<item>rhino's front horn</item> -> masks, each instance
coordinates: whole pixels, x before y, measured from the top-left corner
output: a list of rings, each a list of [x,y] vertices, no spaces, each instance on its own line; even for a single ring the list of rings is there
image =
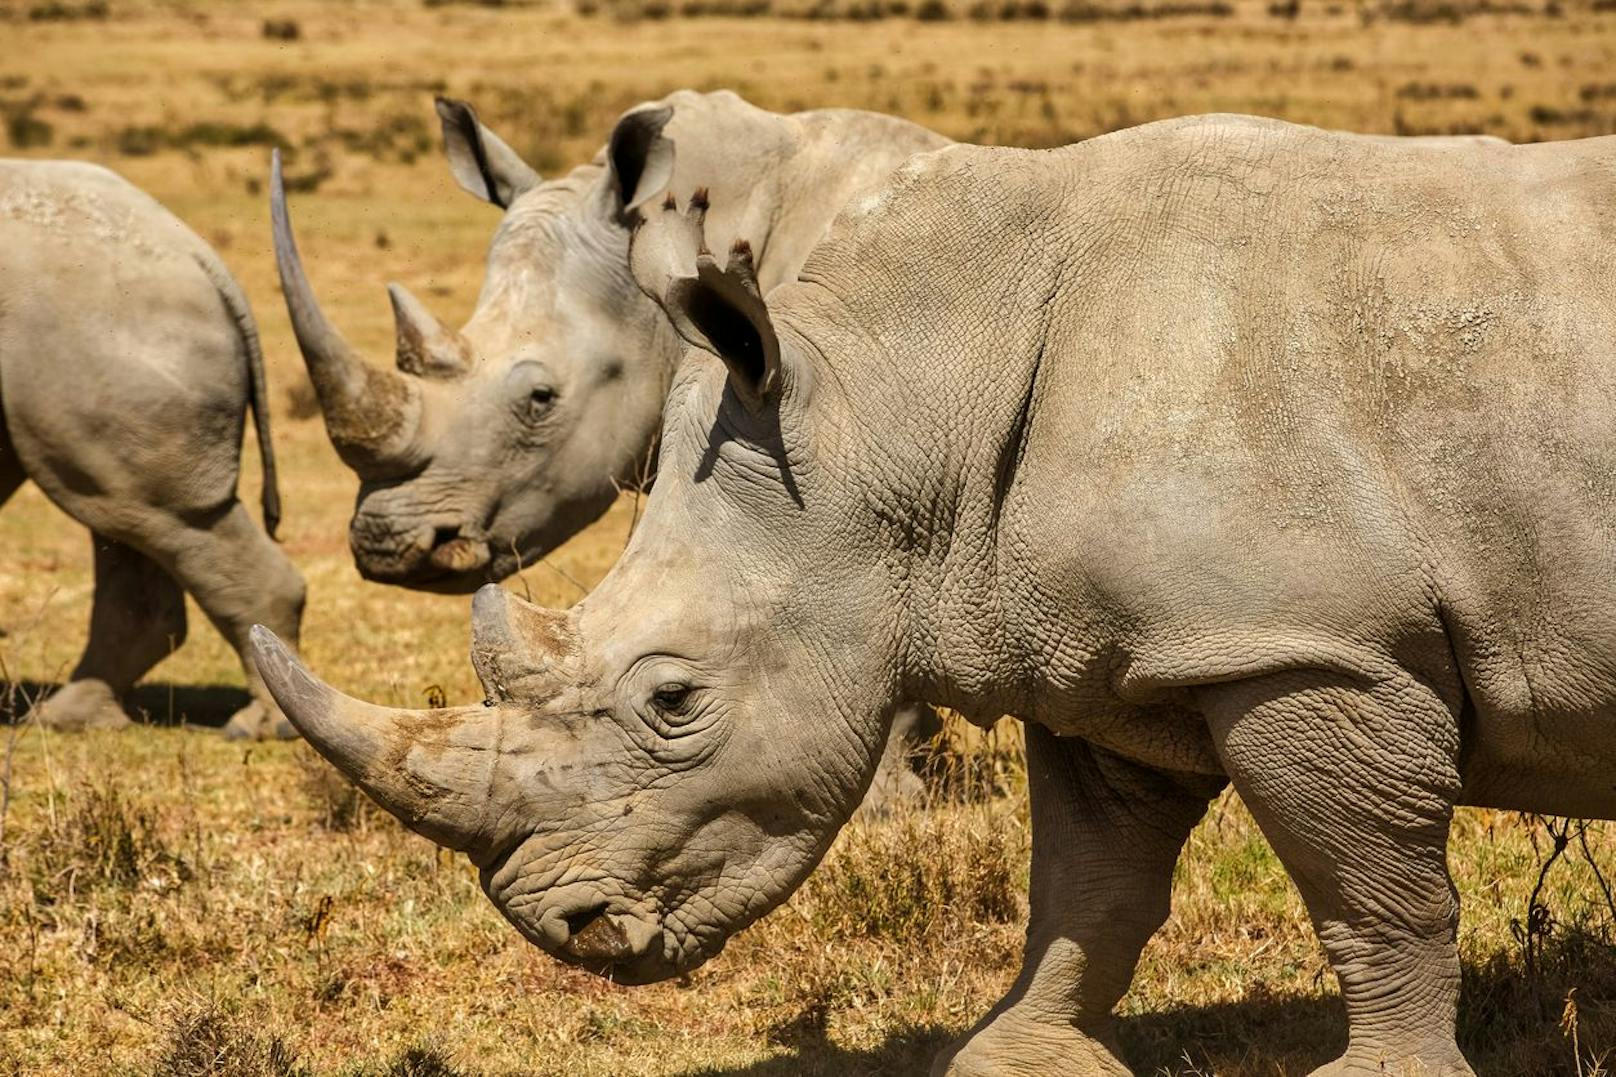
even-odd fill
[[[462,376],[471,369],[473,352],[468,342],[458,333],[442,325],[425,306],[400,284],[392,283],[387,287],[394,314],[397,340],[397,367],[408,374],[438,378],[454,378]]]
[[[443,846],[470,854],[474,860],[490,851],[497,838],[485,832],[498,757],[500,709],[480,706],[420,711],[379,707],[345,696],[316,679],[271,631],[258,624],[251,629],[252,659],[270,693],[310,744],[369,796],[413,830]]]
[[[341,459],[364,477],[407,470],[412,464],[413,444],[420,418],[421,402],[419,387],[406,375],[365,362],[325,317],[314,296],[299,256],[286,205],[279,150],[272,157],[271,200],[274,244],[282,290],[294,331],[323,412],[328,434]]]

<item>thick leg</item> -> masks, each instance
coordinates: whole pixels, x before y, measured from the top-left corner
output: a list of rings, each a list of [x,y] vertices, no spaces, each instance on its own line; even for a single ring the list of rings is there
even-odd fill
[[[1350,1025],[1347,1053],[1318,1074],[1417,1074],[1427,1077],[1472,1074],[1454,1041],[1460,970],[1456,944],[1459,905],[1444,859],[1452,810],[1460,789],[1458,719],[1433,691],[1409,678],[1369,685],[1330,680],[1321,674],[1295,673],[1215,689],[1203,697],[1222,758],[1231,778],[1302,893],[1340,985]]]
[[[897,803],[917,800],[924,792],[924,784],[911,763],[913,754],[941,731],[942,723],[936,711],[928,704],[918,703],[902,705],[894,716],[884,751],[874,779],[860,807],[861,812],[868,815],[880,816],[891,810]]]
[[[95,587],[88,644],[68,683],[34,708],[34,717],[43,724],[62,731],[126,726],[130,722],[121,704],[122,697],[145,673],[182,643],[187,630],[183,593],[172,577],[156,562],[128,546],[93,532]]]
[[[241,656],[254,701],[233,716],[225,729],[228,735],[247,738],[296,737],[296,732],[269,695],[247,656],[248,633],[253,623],[265,624],[295,648],[299,633],[305,590],[302,577],[280,549],[252,519],[240,502],[236,502],[206,525],[175,529],[164,537],[165,554],[176,577]]]
[[[1041,727],[1026,726],[1032,825],[1031,916],[1022,972],[1008,995],[973,1030],[936,1060],[934,1073],[957,1077],[1128,1074],[1115,1048],[1113,1009],[1131,982],[1140,951],[1168,914],[1173,869],[1188,834],[1223,783],[1213,778],[1181,781],[1125,761],[1079,741],[1058,738]]]

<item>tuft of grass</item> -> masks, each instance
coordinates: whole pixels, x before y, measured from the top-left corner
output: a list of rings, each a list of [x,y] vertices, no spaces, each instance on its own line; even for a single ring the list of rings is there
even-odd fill
[[[159,827],[157,810],[153,805],[132,800],[117,784],[85,782],[67,802],[65,811],[51,824],[35,832],[27,853],[34,900],[39,905],[69,904],[95,890],[145,888],[162,893],[191,881],[195,873],[192,864],[172,847]]]
[[[110,16],[110,6],[103,0],[89,0],[83,3],[68,3],[61,0],[47,0],[47,2],[31,4],[26,11],[26,18],[32,22],[51,22],[102,21]]]
[[[175,1007],[163,1022],[164,1043],[151,1071],[153,1077],[312,1077],[313,1071],[299,1063],[297,1055],[281,1036],[269,1033],[216,1001],[210,1000]],[[420,1077],[437,1077],[436,1072],[423,1070]]]
[[[332,766],[304,745],[297,745],[295,758],[302,773],[301,790],[314,812],[319,825],[331,831],[342,832],[365,829],[375,821],[387,817],[386,813]]]
[[[54,140],[55,131],[53,125],[35,115],[32,110],[17,110],[9,113],[5,119],[5,126],[8,139],[11,145],[18,149],[27,149],[49,147]]]
[[[916,945],[938,945],[970,933],[976,925],[1015,923],[1024,913],[1029,833],[1015,817],[989,807],[930,805],[903,806],[879,824],[850,826],[793,902],[822,937],[833,940],[861,938],[904,940]]]

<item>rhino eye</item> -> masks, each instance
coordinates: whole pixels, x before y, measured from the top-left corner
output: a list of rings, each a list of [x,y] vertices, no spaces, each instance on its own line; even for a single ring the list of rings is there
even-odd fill
[[[557,394],[553,387],[534,387],[528,394],[527,405],[528,416],[532,419],[539,418],[548,411],[553,404]]]
[[[692,691],[690,686],[677,682],[667,682],[658,686],[652,694],[652,703],[661,712],[671,715],[677,715],[683,711],[689,700]]]

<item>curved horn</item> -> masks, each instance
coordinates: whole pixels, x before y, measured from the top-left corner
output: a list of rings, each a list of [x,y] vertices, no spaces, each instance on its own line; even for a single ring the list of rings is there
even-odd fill
[[[400,370],[413,375],[441,378],[459,377],[470,370],[473,353],[469,343],[457,332],[442,325],[425,306],[400,284],[392,283],[387,287],[394,314],[397,340],[397,365]]]
[[[273,697],[311,745],[368,795],[413,830],[439,844],[474,856],[489,851],[492,836],[484,832],[491,786],[498,760],[500,709],[478,706],[420,711],[379,707],[340,694],[315,678],[271,631],[258,624],[250,630],[252,662]]]
[[[286,206],[279,150],[272,157],[271,204],[275,252],[282,289],[294,331],[320,404],[331,441],[344,462],[362,475],[407,467],[420,414],[420,389],[403,374],[366,363],[325,317],[313,295],[295,243]]]

